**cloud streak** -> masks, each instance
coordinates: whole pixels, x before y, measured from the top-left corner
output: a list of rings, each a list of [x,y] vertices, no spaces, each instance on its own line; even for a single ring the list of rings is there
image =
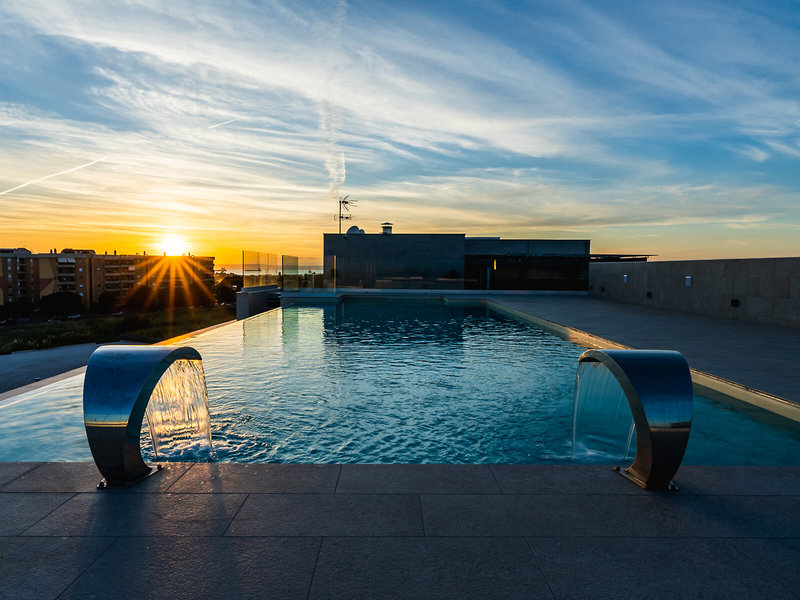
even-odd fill
[[[32,180],[0,192],[0,196],[5,195],[24,188],[49,179],[77,171],[91,166],[103,161],[107,160],[108,157],[104,157],[82,165],[61,171]]]

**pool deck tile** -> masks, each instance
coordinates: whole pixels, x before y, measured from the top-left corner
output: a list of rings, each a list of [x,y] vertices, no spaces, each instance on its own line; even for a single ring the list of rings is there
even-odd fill
[[[18,463],[12,462],[0,462],[0,487],[19,477],[42,464],[37,462],[22,462]]]
[[[26,536],[165,536],[222,536],[245,500],[246,495],[224,494],[142,494],[112,491],[96,491],[98,492],[76,494],[69,500],[23,533]]]
[[[393,538],[327,538],[323,540],[309,599],[391,598],[404,599],[432,598],[461,600],[466,598],[505,599],[553,598],[524,538],[506,538],[484,537],[466,539],[419,537]]]
[[[35,598],[467,598],[766,598],[800,597],[800,467],[684,467],[678,472],[679,492],[645,492],[612,472],[608,466],[552,467],[537,465],[491,465],[499,487],[486,489],[486,469],[435,465],[393,466],[355,465],[244,469],[237,465],[178,465],[179,480],[165,470],[151,477],[152,493],[93,489],[87,493],[0,491],[6,537],[0,537],[0,599]],[[50,465],[48,479],[59,473],[65,490],[80,489],[92,465]],[[196,481],[201,488],[194,493],[171,493],[181,483],[188,490]],[[757,493],[746,494],[748,481],[759,486]],[[462,493],[454,493],[457,481],[464,481]],[[196,479],[184,479],[197,467]],[[302,486],[307,492],[285,492]]]
[[[90,492],[95,490],[102,477],[94,463],[56,462],[58,463],[43,463],[25,472],[11,481],[0,487],[0,492]],[[176,481],[191,465],[186,463],[169,463],[164,469],[129,490],[134,493],[156,493],[164,491]]]
[[[36,600],[55,599],[60,594],[95,561],[105,553],[115,538],[94,538],[76,537],[46,538],[0,537],[0,600]]]
[[[594,496],[593,500],[615,525],[617,535],[636,537],[644,536],[681,537],[757,537],[800,537],[800,496],[767,497],[763,496],[693,496],[663,493],[657,493],[646,496]]]
[[[422,520],[418,495],[380,494],[251,494],[230,526],[227,535],[236,536],[408,536],[423,534]]]
[[[736,466],[703,466],[683,465],[674,477],[682,495],[692,494],[709,495],[764,495],[775,496],[800,494],[800,470],[781,466],[761,466],[744,469]]]
[[[602,536],[612,535],[613,526],[589,496],[571,495],[471,495],[423,495],[421,499],[426,535],[441,536]]]
[[[304,538],[147,537],[143,538],[120,538],[59,596],[59,600],[118,600],[122,598],[156,600],[240,600],[272,598],[305,600],[307,595],[320,545],[320,538]]]
[[[200,463],[192,466],[182,477],[169,487],[169,492],[182,493],[331,493],[335,490],[341,467],[333,464],[260,464],[224,463]]]
[[[800,595],[800,555],[800,539],[731,539],[729,543],[762,569],[769,573],[787,589],[792,591],[796,594]]]
[[[576,494],[581,495],[597,493],[630,494],[639,495],[648,493],[636,485],[631,485],[630,481],[615,472],[613,468],[593,465],[541,465],[500,464],[490,466],[504,494],[532,494],[561,495]]]
[[[0,493],[0,536],[8,536],[20,534],[56,509],[70,499],[74,495],[67,493],[16,493],[12,494]]]
[[[768,598],[773,599],[790,599],[796,596],[769,573],[758,567],[724,539],[658,538],[594,538],[582,539],[562,538],[533,538],[529,540],[535,556],[556,597],[560,599],[578,599],[595,598],[627,600],[631,598],[697,598],[727,600]]]
[[[480,493],[485,494],[500,493],[501,491],[489,465],[416,465],[394,464],[381,465],[365,464],[343,464],[336,491],[338,493]]]

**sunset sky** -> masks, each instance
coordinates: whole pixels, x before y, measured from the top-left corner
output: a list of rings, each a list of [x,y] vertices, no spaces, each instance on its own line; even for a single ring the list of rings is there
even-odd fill
[[[321,256],[322,233],[336,231],[337,196],[349,194],[357,202],[352,223],[376,233],[382,220],[395,222],[395,232],[459,232],[474,236],[590,238],[593,252],[657,253],[659,259],[781,256],[800,255],[800,7],[796,1],[732,2],[452,2],[156,1],[8,0],[0,4],[0,245],[44,252],[53,247],[89,247],[101,252],[160,252],[169,247],[217,257],[218,264],[236,263],[242,250]]]

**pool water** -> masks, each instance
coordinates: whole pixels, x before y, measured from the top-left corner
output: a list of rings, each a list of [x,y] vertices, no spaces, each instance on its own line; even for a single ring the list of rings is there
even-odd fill
[[[442,301],[347,300],[335,306],[293,306],[274,310],[184,341],[201,352],[206,373],[216,460],[227,462],[455,463],[612,463],[621,458],[598,452],[571,453],[572,407],[577,360],[584,348],[530,324],[514,320],[477,306],[451,306]],[[800,427],[795,423],[724,397],[697,397],[685,464],[800,464]],[[77,376],[0,404],[0,460],[91,460],[82,422],[82,376]]]

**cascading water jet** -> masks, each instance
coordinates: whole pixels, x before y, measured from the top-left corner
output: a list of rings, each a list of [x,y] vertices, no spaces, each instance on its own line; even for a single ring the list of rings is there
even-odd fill
[[[617,467],[617,471],[638,485],[647,489],[673,490],[678,488],[672,480],[683,459],[691,428],[693,401],[691,374],[685,358],[679,352],[654,350],[589,350],[581,354],[576,382],[573,425],[573,453],[580,438],[592,442],[592,437],[581,432],[596,424],[591,421],[616,421],[616,440],[611,436],[613,446],[619,449],[621,439],[626,439],[629,447],[633,433],[629,428],[626,436],[621,437],[620,417],[625,424],[633,420],[636,436],[636,453],[633,464],[624,470]],[[626,399],[631,411],[627,414],[622,407],[622,398]],[[628,447],[623,443],[622,458],[628,454]]]
[[[110,345],[98,348],[89,360],[84,383],[84,421],[88,442],[96,464],[104,478],[98,487],[131,487],[161,467],[149,467],[142,459],[140,446],[142,425],[146,414],[156,459],[200,460],[212,457],[208,400],[200,353],[191,347]]]

